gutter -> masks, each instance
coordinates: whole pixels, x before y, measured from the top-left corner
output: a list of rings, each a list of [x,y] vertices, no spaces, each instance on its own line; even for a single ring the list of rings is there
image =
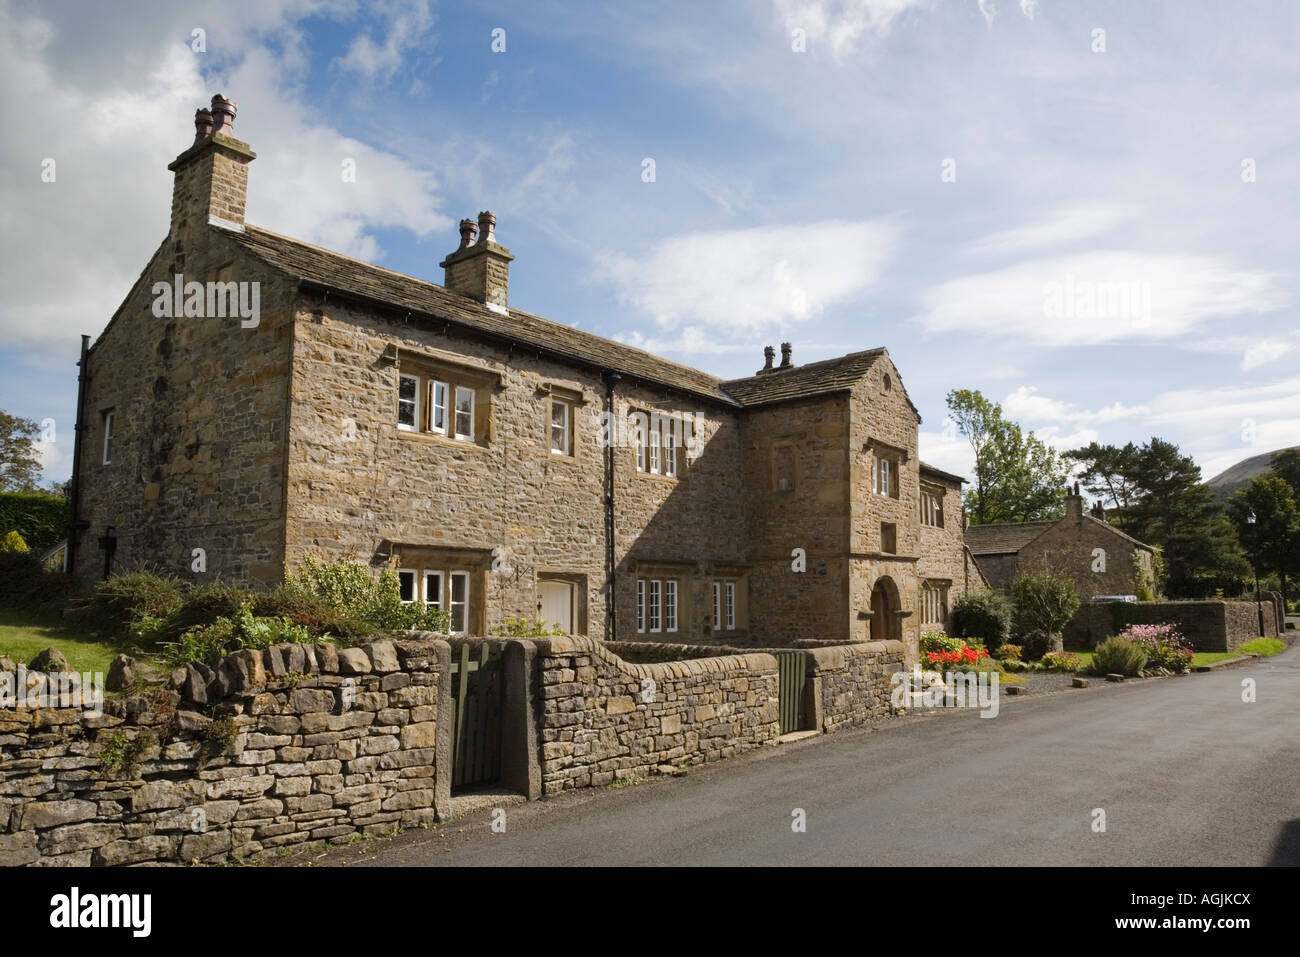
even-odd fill
[[[617,637],[616,620],[615,511],[615,487],[614,476],[616,443],[614,434],[607,433],[608,440],[604,452],[605,489],[606,591],[605,641],[612,641]],[[605,405],[606,429],[615,429],[615,390],[622,377],[620,373],[606,369],[601,373],[606,385]]]

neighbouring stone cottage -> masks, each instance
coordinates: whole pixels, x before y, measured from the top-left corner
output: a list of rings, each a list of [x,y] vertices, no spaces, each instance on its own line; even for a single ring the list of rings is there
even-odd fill
[[[990,586],[1007,593],[1018,576],[1026,572],[1048,568],[1065,573],[1073,579],[1081,600],[1086,601],[1096,596],[1134,595],[1139,573],[1149,579],[1152,573],[1152,548],[1108,524],[1099,505],[1085,512],[1077,483],[1067,494],[1065,517],[1052,521],[971,525],[965,531],[966,543]]]
[[[885,348],[797,366],[788,343],[751,377],[726,381],[594,334],[529,314],[508,303],[510,251],[498,241],[492,212],[460,223],[460,245],[443,260],[444,285],[407,276],[246,224],[243,213],[251,148],[233,136],[235,104],[219,95],[196,115],[196,140],[176,158],[170,230],[101,336],[82,348],[70,568],[88,578],[143,562],[206,579],[272,583],[310,554],[396,568],[405,599],[440,604],[458,634],[491,634],[507,616],[539,617],[579,636],[737,645],[897,637],[913,648],[922,629],[943,626],[953,599],[984,580],[964,544],[960,479],[918,461],[918,415]]]

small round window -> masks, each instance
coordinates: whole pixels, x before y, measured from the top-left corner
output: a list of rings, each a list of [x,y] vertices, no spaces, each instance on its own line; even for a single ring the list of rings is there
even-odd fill
[[[883,388],[885,392],[891,391],[892,387],[892,380],[889,374],[883,374]]]

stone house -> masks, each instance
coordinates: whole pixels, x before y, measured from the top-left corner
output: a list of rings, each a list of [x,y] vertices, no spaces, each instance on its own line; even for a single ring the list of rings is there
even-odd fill
[[[203,578],[271,584],[309,555],[396,568],[405,598],[448,609],[455,633],[490,634],[508,617],[537,618],[592,637],[736,644],[897,637],[914,644],[923,627],[941,627],[956,596],[983,579],[963,544],[959,478],[918,462],[918,415],[885,348],[798,366],[788,343],[754,375],[729,382],[597,335],[524,312],[508,302],[510,251],[498,241],[493,213],[460,222],[460,245],[443,259],[444,284],[407,276],[255,227],[243,220],[251,148],[233,135],[235,104],[219,96],[196,114],[196,140],[176,158],[170,230],[98,340],[83,339],[69,565],[85,578],[144,563]]]
[[[1097,596],[1136,594],[1137,573],[1151,576],[1153,549],[1110,525],[1098,506],[1086,513],[1077,484],[1066,495],[1066,516],[1052,521],[971,525],[966,529],[965,542],[991,587],[1007,593],[1019,574],[1048,567],[1072,576],[1082,602]]]

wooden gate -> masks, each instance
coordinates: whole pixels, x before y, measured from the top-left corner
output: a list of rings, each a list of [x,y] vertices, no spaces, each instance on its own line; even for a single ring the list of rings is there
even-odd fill
[[[804,652],[776,652],[779,671],[779,717],[781,734],[787,734],[799,730],[802,722],[804,691],[806,672],[806,656]]]
[[[499,783],[501,762],[501,725],[502,669],[501,649],[484,644],[466,642],[452,649],[452,692],[453,790]]]

